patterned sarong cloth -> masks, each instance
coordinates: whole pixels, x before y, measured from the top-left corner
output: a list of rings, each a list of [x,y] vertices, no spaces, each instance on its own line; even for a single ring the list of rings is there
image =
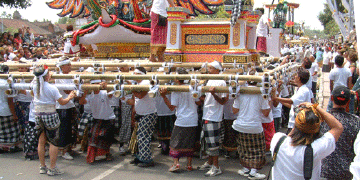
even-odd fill
[[[110,153],[110,147],[114,141],[114,125],[113,120],[106,120],[94,119],[95,123],[93,127],[91,129],[89,137],[89,144],[87,152],[87,163],[92,163],[95,161],[95,157],[105,155]]]
[[[60,132],[59,126],[60,128],[60,122],[59,115],[56,113],[43,113],[39,114],[36,114],[35,118],[36,122],[36,126],[35,129],[37,130],[38,136],[43,132],[44,132],[47,140],[48,141],[55,146],[59,147],[60,139],[59,134],[60,134],[59,130]]]
[[[257,37],[257,49],[258,51],[263,53],[267,53],[267,46],[266,37]]]
[[[138,151],[136,155],[136,158],[145,163],[149,163],[153,161],[152,156],[150,144],[151,142],[152,135],[154,131],[157,118],[157,113],[152,113],[154,114],[150,114],[143,116],[141,116],[138,123],[137,137],[138,145]]]
[[[18,123],[14,121],[13,117],[11,116],[0,116],[0,148],[7,151],[12,147],[14,147],[20,143],[20,127]]]
[[[114,123],[114,127],[117,129],[119,129],[121,122],[121,110],[119,106],[114,106],[110,107],[112,108],[115,115]]]
[[[66,109],[58,109],[56,110],[59,115],[60,121],[61,121],[60,128],[60,142],[59,147],[61,147],[65,148],[71,145],[76,142],[77,136],[77,121],[76,123],[77,117],[77,111],[75,107],[74,108]]]
[[[39,138],[37,134],[37,132],[35,128],[35,124],[34,122],[30,122],[26,124],[24,134],[24,152],[26,156],[33,156],[37,155],[38,140]]]
[[[121,104],[121,124],[119,132],[119,142],[122,143],[127,143],[130,141],[131,133],[131,122],[132,106],[127,104],[127,103],[122,101]]]
[[[18,122],[22,129],[25,129],[29,119],[29,114],[30,102],[15,101],[15,111],[18,118],[19,122]]]
[[[158,120],[156,126],[157,124],[156,128],[159,141],[160,140],[170,140],[172,133],[172,131],[174,127],[174,123],[176,119],[176,117],[175,115],[172,115],[168,116],[158,116]]]
[[[270,151],[270,144],[273,137],[275,133],[275,130],[274,121],[270,123],[262,123],[262,126],[264,130],[265,141],[266,145],[266,151]]]
[[[211,156],[217,156],[219,155],[220,137],[220,131],[221,123],[219,122],[215,122],[211,121],[203,120],[201,136],[201,149]]]
[[[167,26],[160,26],[158,23],[159,19],[159,15],[155,13],[151,12],[150,16],[151,20],[151,45],[150,43],[151,49],[151,54],[156,54],[160,49],[164,49],[166,47],[167,31]]]
[[[238,151],[240,159],[240,164],[245,167],[249,169],[253,168],[258,169],[262,168],[265,164],[266,160],[265,159],[265,140],[264,133],[256,134],[252,134],[242,133],[240,131],[237,137],[238,147]]]
[[[84,134],[85,129],[88,127],[92,127],[94,124],[94,119],[92,115],[92,113],[90,113],[84,112],[81,117],[78,125],[78,134],[79,136],[83,136]]]
[[[223,148],[227,151],[236,151],[237,149],[237,142],[235,137],[237,137],[238,132],[233,129],[232,126],[234,120],[223,120],[221,123],[221,129],[225,130],[224,131],[224,139],[222,144]]]
[[[196,133],[197,127],[184,127],[174,126],[170,142],[170,150],[169,155],[174,158],[188,157],[192,157],[194,152],[194,148],[196,139]]]

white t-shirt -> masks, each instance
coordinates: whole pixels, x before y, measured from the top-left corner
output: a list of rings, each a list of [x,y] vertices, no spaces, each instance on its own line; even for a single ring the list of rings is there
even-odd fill
[[[118,107],[119,105],[120,98],[119,97],[115,97],[114,94],[110,99],[109,97],[110,105],[111,107],[115,106]]]
[[[319,72],[319,67],[317,62],[313,62],[311,67],[309,71],[311,76],[312,75],[313,75],[315,71],[316,72]],[[317,74],[313,76],[312,76],[312,80],[313,82],[317,82],[318,74]]]
[[[141,99],[135,97],[135,108],[136,114],[141,115],[146,115],[151,114],[157,112],[157,110],[152,98],[150,98],[148,94]],[[140,82],[139,85],[150,85],[150,81],[148,80],[144,80]]]
[[[16,101],[25,102],[31,102],[33,98],[31,95],[31,91],[30,90],[26,90],[26,95],[21,93],[18,93],[16,97]]]
[[[264,99],[261,95],[257,94],[240,94],[235,100],[233,106],[234,108],[239,109],[238,115],[237,119],[233,122],[232,128],[238,132],[254,134],[258,134],[262,132],[263,132],[262,123],[260,116],[260,114],[262,114],[261,110],[268,109],[270,108],[268,101]]]
[[[234,102],[235,99],[229,99],[223,106],[224,117],[222,118],[225,120],[235,120],[237,118],[238,114],[239,113],[235,114],[233,113],[232,109]]]
[[[29,112],[29,120],[30,122],[34,122],[35,123],[36,122],[35,117],[34,107],[33,103],[30,103]]]
[[[204,102],[203,111],[203,120],[207,120],[215,122],[221,122],[223,117],[223,105],[219,104],[215,99],[212,94],[208,92],[208,93],[204,94],[206,95]],[[209,80],[206,85],[207,86],[226,86],[226,82],[223,80]],[[216,94],[219,98],[223,98],[227,96],[226,95],[225,93],[216,93]]]
[[[347,87],[348,78],[352,76],[351,71],[347,68],[335,68],[331,70],[329,75],[329,79],[335,81],[332,83],[334,83],[333,87],[334,89],[338,86],[345,86]]]
[[[324,52],[323,55],[323,63],[324,65],[328,65],[332,58],[332,54],[329,50],[328,52]]]
[[[57,101],[56,104],[56,109],[69,109],[75,107],[74,100],[70,100],[66,105],[60,105]],[[55,84],[66,84],[73,85],[73,80],[69,79],[55,79]],[[68,93],[67,95],[64,90],[59,90],[59,91],[62,96],[62,98],[66,99],[68,97]]]
[[[275,107],[276,106],[272,106],[272,112],[273,118],[279,118],[281,117],[282,109],[282,105],[281,103],[277,103],[279,104]],[[282,97],[281,94],[281,92],[278,97],[282,98],[280,97]]]
[[[90,106],[92,114],[92,115],[95,119],[108,120],[115,119],[115,115],[110,105],[110,99],[107,94],[107,91],[105,90],[99,90],[101,91],[97,94],[89,94],[86,98],[87,102]]]
[[[91,113],[91,108],[89,103],[85,103],[87,104],[84,104],[84,112],[89,113]],[[88,98],[86,98],[90,95],[87,95],[85,99],[86,99],[87,102],[88,100]]]
[[[64,53],[65,53],[69,54],[71,49],[72,53],[76,53],[80,51],[80,46],[78,45],[72,46],[71,42],[72,40],[73,39],[68,37],[64,43]],[[66,32],[64,35],[64,37],[67,36],[72,35],[73,32],[71,30],[70,32]]]
[[[43,94],[41,94],[38,98],[37,95],[37,85],[35,84],[33,88],[34,98],[33,100],[34,106],[39,105],[56,105],[58,99],[62,98],[62,96],[57,88],[53,85],[48,83],[49,82],[44,82],[43,87]],[[40,91],[41,93],[41,90]]]
[[[265,14],[263,15],[262,15],[259,21],[256,31],[256,35],[259,37],[267,37],[267,28],[268,18]]]
[[[330,62],[335,63],[335,57],[339,55],[339,53],[338,52],[334,52],[333,54],[332,52],[332,57]]]
[[[0,116],[11,116],[12,114],[8,105],[8,98],[7,100],[8,96],[5,93],[6,89],[4,89],[0,88]],[[0,84],[8,84],[6,80],[2,79],[0,79]]]
[[[302,145],[298,146],[291,146],[291,138],[287,137],[283,142],[280,147],[277,156],[276,160],[272,169],[272,179],[279,180],[289,180],[287,179],[296,180],[304,180],[303,173],[304,154],[306,146]],[[332,153],[335,149],[335,138],[331,133],[327,132],[320,138],[315,140],[311,145],[313,149],[313,161],[312,180],[320,180],[321,164],[321,160]],[[270,145],[270,149],[273,155],[276,144],[280,138],[286,134],[278,132],[274,135]]]
[[[351,64],[348,60],[344,59],[346,61],[343,63],[343,67],[346,68],[350,69],[350,66]]]
[[[175,111],[171,111],[165,103],[165,102],[161,96],[156,96],[154,99],[154,101],[157,111],[158,116],[167,116],[174,115],[175,113]],[[171,94],[167,94],[166,96],[169,100],[171,103]]]
[[[350,166],[350,171],[353,175],[354,180],[356,180],[360,179],[360,132],[359,132],[356,139],[354,143],[354,151],[356,155],[354,158],[354,159]]]
[[[273,114],[272,110],[273,106],[269,106],[271,110],[270,111],[268,116],[266,117],[261,113],[259,113],[261,120],[262,123],[269,123],[273,122]],[[268,103],[270,102],[269,100]]]
[[[312,93],[308,87],[305,86],[307,85],[302,85],[297,91],[291,98],[291,100],[293,101],[293,105],[292,103],[289,116],[289,118],[288,128],[293,128],[295,123],[295,116],[294,107],[295,107],[304,102],[311,102],[312,94]]]
[[[198,126],[198,119],[197,106],[195,103],[196,99],[192,97],[191,93],[187,92],[172,92],[171,95],[171,105],[176,106],[176,116],[177,118],[175,122],[175,125],[181,127],[193,127]]]
[[[154,0],[152,3],[151,12],[153,12],[157,14],[159,14],[165,17],[167,17],[167,13],[166,8],[169,7],[169,4],[167,0]]]
[[[312,75],[310,71],[311,67],[310,69],[305,69],[309,71],[310,77],[309,75],[309,79],[306,84],[306,85],[311,91],[312,87],[312,81],[313,83]]]

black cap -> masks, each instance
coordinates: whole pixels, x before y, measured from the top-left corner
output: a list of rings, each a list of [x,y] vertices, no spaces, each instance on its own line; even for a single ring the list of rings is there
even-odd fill
[[[337,87],[333,89],[332,93],[334,101],[335,104],[340,105],[344,105],[349,101],[351,93],[350,94],[350,89],[348,87],[344,86],[337,86]]]

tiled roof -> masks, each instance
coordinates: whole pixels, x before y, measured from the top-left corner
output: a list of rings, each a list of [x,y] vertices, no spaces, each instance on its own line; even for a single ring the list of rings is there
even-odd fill
[[[34,33],[34,35],[51,35],[52,33],[38,26],[33,23],[26,20],[14,19],[0,18],[0,25],[3,21],[4,27],[9,28],[18,29],[24,27],[30,27],[30,32]]]

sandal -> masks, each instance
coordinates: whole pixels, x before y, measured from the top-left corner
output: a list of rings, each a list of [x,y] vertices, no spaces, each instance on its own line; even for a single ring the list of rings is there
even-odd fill
[[[169,168],[169,172],[176,172],[180,170],[180,165],[178,164],[176,165],[172,165],[170,169]]]

